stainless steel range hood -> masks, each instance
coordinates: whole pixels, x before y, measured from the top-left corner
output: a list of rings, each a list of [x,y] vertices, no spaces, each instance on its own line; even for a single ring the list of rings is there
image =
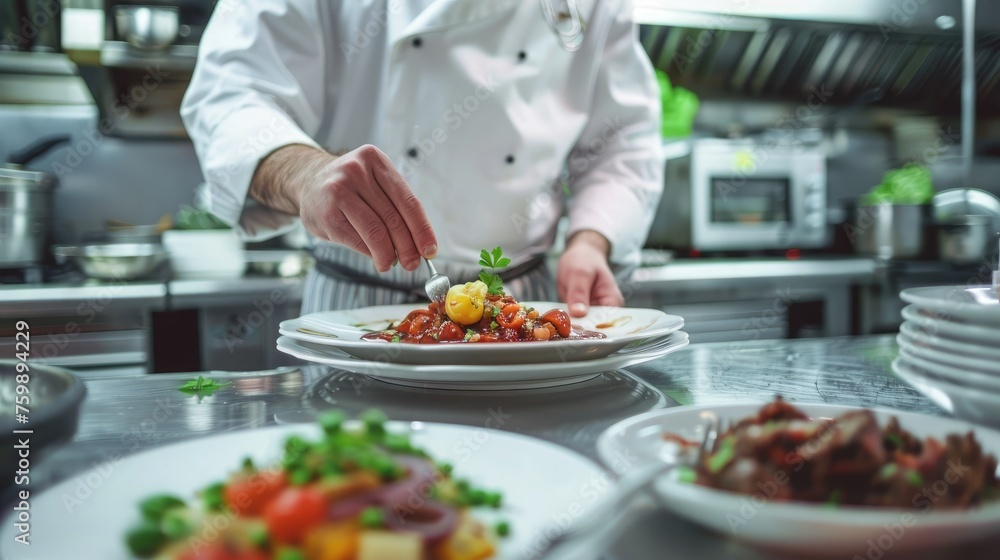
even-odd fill
[[[826,93],[831,105],[879,104],[937,114],[958,114],[961,94],[961,0],[850,0],[799,2],[767,0],[702,0],[697,3],[672,1],[637,0],[636,17],[642,25],[641,39],[654,64],[668,73],[675,84],[688,87],[707,99],[750,98],[801,102],[817,90]],[[980,2],[977,23],[977,50],[976,63],[979,116],[1000,115],[1000,2]]]

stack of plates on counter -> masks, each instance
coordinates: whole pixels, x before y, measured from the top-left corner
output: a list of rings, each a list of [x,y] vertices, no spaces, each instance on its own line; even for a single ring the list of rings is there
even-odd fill
[[[441,389],[484,390],[527,389],[557,386],[589,380],[602,373],[649,361],[685,347],[689,336],[680,330],[684,323],[683,318],[652,309],[593,307],[585,317],[572,319],[574,328],[602,333],[606,338],[522,342],[414,344],[364,340],[363,335],[388,328],[406,317],[417,305],[396,305],[314,313],[280,323],[278,350],[304,360],[319,363],[403,385]],[[541,310],[565,307],[557,302],[523,302],[528,306]]]
[[[1000,303],[996,286],[957,286],[906,289],[901,294],[901,298],[911,304],[903,309],[903,323],[898,337],[900,356],[893,364],[893,369],[900,377],[948,411],[962,418],[1000,427]]]

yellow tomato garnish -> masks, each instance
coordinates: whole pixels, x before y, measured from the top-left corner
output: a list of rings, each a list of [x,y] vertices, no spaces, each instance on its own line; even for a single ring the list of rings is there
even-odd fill
[[[487,286],[481,280],[451,287],[447,294],[445,308],[448,317],[456,323],[463,325],[469,325],[477,323],[482,319],[484,312],[484,304],[487,293]]]

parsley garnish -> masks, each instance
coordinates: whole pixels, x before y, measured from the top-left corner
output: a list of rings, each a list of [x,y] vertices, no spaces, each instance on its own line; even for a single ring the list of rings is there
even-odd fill
[[[498,246],[491,253],[484,250],[481,251],[481,257],[478,263],[485,268],[489,268],[492,272],[481,271],[478,278],[487,285],[488,293],[492,295],[503,295],[504,293],[502,280],[496,272],[496,268],[504,268],[512,262],[509,258],[503,257],[502,249]]]
[[[185,382],[178,390],[191,394],[209,395],[215,391],[232,384],[228,382],[221,383],[217,381],[200,376],[196,379],[191,379]]]

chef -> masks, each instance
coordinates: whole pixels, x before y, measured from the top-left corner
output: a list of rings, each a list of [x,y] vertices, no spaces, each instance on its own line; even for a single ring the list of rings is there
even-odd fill
[[[417,301],[428,275],[421,258],[429,259],[454,282],[476,279],[480,251],[500,246],[512,263],[501,273],[507,292],[522,300],[562,299],[574,317],[586,313],[589,305],[622,305],[623,297],[613,273],[636,263],[662,189],[659,93],[651,65],[639,43],[629,0],[409,0],[322,1],[318,0],[220,0],[201,42],[197,65],[181,111],[208,182],[201,203],[252,241],[287,233],[300,220],[311,236],[317,265],[305,282],[303,312]],[[566,212],[565,246],[553,281],[543,257],[555,244],[559,219]]]

